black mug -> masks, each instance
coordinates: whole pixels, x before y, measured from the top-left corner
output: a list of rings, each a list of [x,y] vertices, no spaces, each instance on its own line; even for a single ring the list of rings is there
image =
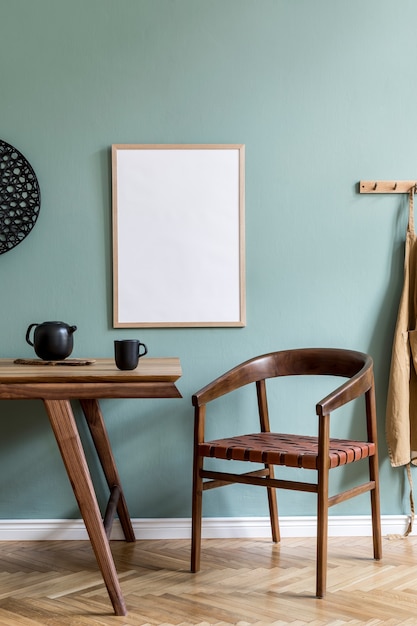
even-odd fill
[[[114,340],[114,348],[115,360],[117,368],[121,370],[132,370],[136,368],[140,357],[147,354],[147,348],[145,344],[135,339],[129,339],[125,340]],[[143,350],[141,353],[141,346]]]

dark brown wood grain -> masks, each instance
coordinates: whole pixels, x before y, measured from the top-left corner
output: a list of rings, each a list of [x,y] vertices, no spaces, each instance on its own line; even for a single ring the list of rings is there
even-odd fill
[[[378,560],[382,555],[378,468],[378,454],[373,362],[369,355],[357,351],[329,348],[308,348],[273,352],[250,359],[215,379],[192,396],[195,413],[193,478],[192,537],[191,571],[196,572],[200,568],[202,507],[203,491],[235,483],[267,487],[273,541],[280,541],[276,492],[277,488],[317,493],[317,529],[316,596],[322,598],[326,592],[328,527],[328,508],[365,492],[370,492],[372,518],[374,558]],[[274,415],[272,420],[269,415],[265,381],[276,377],[305,376],[334,376],[343,378],[333,391],[312,407],[318,418],[317,436],[289,433],[288,416],[283,420]],[[254,384],[257,393],[260,427],[260,433],[239,434],[222,439],[205,441],[205,428],[209,404],[227,394],[249,384]],[[331,413],[358,398],[363,398],[362,417],[368,439],[362,441],[330,438]],[[348,466],[364,458],[368,463],[368,476],[357,485],[333,495],[329,495],[329,470],[342,465]],[[259,463],[264,465],[264,470],[239,473],[209,470],[204,467],[204,458],[217,458],[231,461]],[[316,482],[275,479],[274,466],[282,466],[315,470]],[[271,423],[278,423],[281,430],[271,432]]]

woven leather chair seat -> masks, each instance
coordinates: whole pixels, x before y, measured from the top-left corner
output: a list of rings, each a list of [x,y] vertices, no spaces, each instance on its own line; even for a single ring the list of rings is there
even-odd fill
[[[245,461],[317,470],[318,442],[318,437],[287,434],[263,433],[245,435],[205,442],[199,445],[199,455],[206,457],[212,457],[221,459]],[[333,468],[366,458],[375,454],[375,444],[371,442],[359,442],[355,440],[337,439],[330,439],[329,462],[329,468]]]

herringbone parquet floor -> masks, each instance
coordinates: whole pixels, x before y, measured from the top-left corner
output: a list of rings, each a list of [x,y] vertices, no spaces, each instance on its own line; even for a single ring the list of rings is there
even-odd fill
[[[342,626],[417,625],[417,538],[397,539],[383,539],[384,559],[378,563],[372,560],[371,537],[363,538],[329,538],[329,556],[328,593],[324,600],[315,599],[315,540],[284,538],[278,546],[265,539],[203,540],[202,571],[195,575],[189,572],[190,541],[184,540],[168,540],[138,541],[134,544],[112,541],[112,548],[129,614],[125,617],[115,617],[89,543],[85,541],[0,542],[0,626],[142,626],[147,625],[174,626],[285,626]]]

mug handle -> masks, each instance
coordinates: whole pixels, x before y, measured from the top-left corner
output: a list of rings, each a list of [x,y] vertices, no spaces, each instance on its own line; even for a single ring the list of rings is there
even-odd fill
[[[148,351],[146,345],[143,343],[139,342],[138,349],[138,357],[141,357],[147,354]],[[144,350],[141,354],[140,350],[140,347],[143,346]]]
[[[26,342],[33,347],[34,345],[34,344],[30,339],[29,335],[32,328],[38,325],[38,323],[32,323],[28,328],[26,334]]]

